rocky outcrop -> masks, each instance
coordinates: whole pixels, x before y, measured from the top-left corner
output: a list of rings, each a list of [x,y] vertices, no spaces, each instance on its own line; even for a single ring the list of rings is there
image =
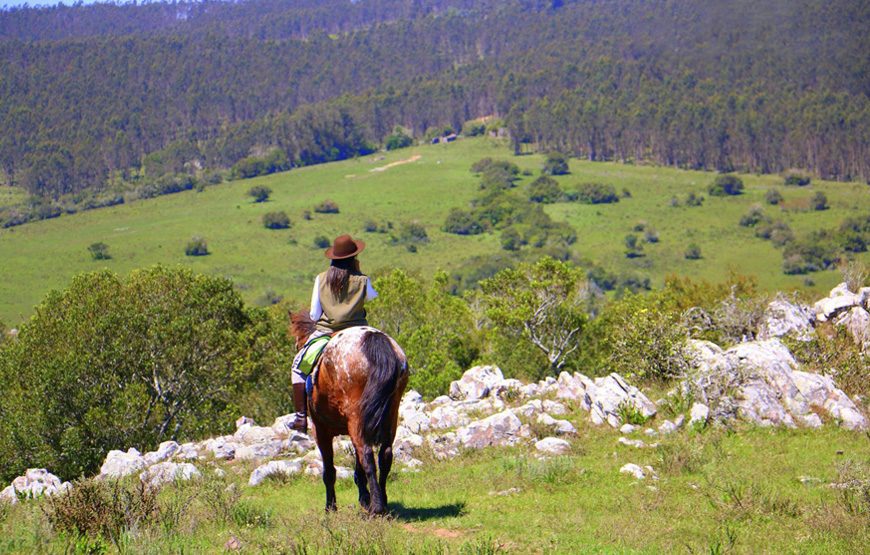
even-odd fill
[[[768,339],[789,336],[802,341],[808,341],[812,339],[814,331],[815,314],[810,307],[789,301],[786,297],[780,295],[767,305],[758,334],[758,339]]]
[[[27,470],[24,475],[15,478],[9,486],[0,491],[0,502],[17,503],[20,498],[31,499],[63,493],[71,487],[70,482],[63,482],[56,476],[42,468],[33,468]]]
[[[163,485],[177,481],[186,481],[191,479],[200,477],[201,473],[193,464],[187,463],[176,463],[167,461],[155,464],[151,466],[140,474],[140,480],[156,488],[162,487]]]
[[[844,282],[832,289],[828,296],[816,302],[813,307],[817,319],[821,322],[825,322],[831,320],[836,316],[854,307],[859,307],[868,308],[867,304],[870,299],[870,287],[861,288],[857,293],[850,291],[848,287]]]
[[[519,442],[527,433],[523,435],[523,425],[519,418],[509,409],[502,412],[462,427],[457,430],[456,434],[460,444],[466,448],[478,449],[491,446],[498,446],[513,445]]]
[[[694,369],[688,378],[687,384],[700,400],[713,409],[713,416],[720,419],[736,416],[763,426],[781,425],[791,427],[799,425],[814,427],[821,425],[820,412],[847,429],[868,429],[867,421],[850,398],[835,385],[831,377],[802,371],[788,348],[777,339],[741,343],[725,351],[707,342],[690,342],[694,355]]]
[[[494,389],[503,384],[505,380],[501,370],[495,366],[477,366],[465,372],[460,380],[452,382],[449,389],[450,398],[462,400],[472,400],[481,399],[488,396]]]

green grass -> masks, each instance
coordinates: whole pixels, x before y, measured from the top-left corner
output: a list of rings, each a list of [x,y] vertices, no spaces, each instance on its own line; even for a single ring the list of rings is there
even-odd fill
[[[460,270],[470,257],[500,252],[497,235],[462,237],[443,233],[439,229],[451,207],[465,207],[477,192],[477,180],[468,170],[473,162],[485,156],[508,158],[536,174],[544,158],[537,155],[513,157],[505,144],[489,139],[467,139],[444,145],[427,145],[215,186],[198,193],[192,191],[0,230],[0,319],[10,324],[25,320],[48,290],[63,287],[75,273],[106,267],[122,274],[155,263],[188,265],[196,270],[232,278],[248,302],[254,302],[269,290],[304,303],[313,277],[326,266],[321,250],[312,247],[316,235],[332,236],[345,232],[363,236],[369,246],[360,261],[368,273],[395,267],[415,270],[428,277],[435,269]],[[777,185],[785,196],[787,206],[799,206],[817,190],[826,192],[832,209],[823,212],[787,211],[774,207],[764,208],[769,214],[783,218],[798,232],[834,226],[846,217],[870,211],[870,190],[863,184],[816,182],[805,188],[784,188],[778,176],[744,176],[748,192],[737,198],[708,198],[701,208],[670,208],[667,203],[674,194],[683,197],[690,191],[705,193],[715,174],[662,168],[571,160],[571,175],[558,178],[566,190],[581,182],[600,181],[631,190],[632,197],[611,205],[554,204],[546,208],[554,218],[570,222],[577,230],[576,254],[618,272],[627,271],[650,277],[657,286],[671,272],[719,282],[730,271],[755,275],[764,290],[804,288],[803,277],[782,275],[780,253],[767,242],[754,238],[752,230],[737,226],[741,215],[753,204],[760,203],[767,188]],[[389,234],[363,233],[366,220],[394,222],[417,221],[426,226],[431,241],[416,253],[389,244]],[[624,257],[624,236],[642,219],[659,232],[661,243],[645,245],[646,257],[630,260]],[[285,210],[294,224],[290,230],[272,231],[261,226],[263,213]],[[302,220],[302,213],[328,197],[339,204],[341,212],[335,215],[314,214],[311,221]],[[195,234],[206,238],[211,255],[193,258],[184,256],[184,245]],[[252,185],[266,185],[273,190],[270,202],[256,204],[245,194]],[[108,243],[112,260],[92,261],[86,247],[95,242]],[[826,290],[840,279],[836,271],[812,275],[816,291]],[[701,246],[703,260],[686,261],[682,254],[690,241]],[[369,170],[419,154],[418,161],[375,172]],[[521,188],[535,177],[524,177]]]
[[[668,439],[673,451],[695,450],[696,462],[690,467],[663,461],[655,449],[640,450],[617,445],[615,432],[578,423],[580,434],[571,455],[540,461],[525,447],[468,452],[448,462],[427,462],[420,473],[394,472],[388,487],[392,518],[368,520],[356,507],[356,489],[351,480],[338,482],[338,513],[323,514],[324,491],[318,477],[305,476],[252,488],[243,487],[251,466],[226,464],[227,481],[243,488],[241,499],[228,520],[218,518],[203,497],[201,484],[166,488],[162,494],[162,505],[185,508],[128,534],[122,542],[128,552],[218,552],[233,535],[241,541],[245,552],[360,553],[452,552],[655,553],[855,553],[870,540],[870,505],[849,506],[842,492],[827,485],[845,480],[840,468],[849,461],[870,465],[867,436],[828,427],[821,430],[769,430],[752,428],[733,433],[709,430],[699,435],[681,435]],[[52,532],[38,501],[13,506],[0,523],[0,552],[60,551],[79,540]],[[661,479],[639,482],[617,471],[626,462],[653,465]],[[804,475],[817,480],[802,484]]]
[[[0,207],[17,205],[25,201],[28,195],[25,190],[19,187],[13,187],[2,185],[0,185]]]

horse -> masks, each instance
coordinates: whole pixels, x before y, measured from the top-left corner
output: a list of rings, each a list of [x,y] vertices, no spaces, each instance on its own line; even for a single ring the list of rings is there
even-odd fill
[[[326,510],[330,511],[336,508],[333,438],[338,435],[349,435],[355,451],[354,481],[359,489],[359,505],[373,515],[385,514],[387,510],[386,484],[393,460],[392,447],[398,423],[399,405],[408,381],[408,369],[407,358],[398,344],[386,334],[370,326],[357,326],[342,330],[334,334],[322,352],[312,390],[308,400],[308,411],[314,425],[315,439],[323,460],[323,481],[326,488]],[[298,349],[302,348],[315,330],[315,324],[306,312],[290,313],[290,332]],[[376,469],[374,450],[379,445]]]

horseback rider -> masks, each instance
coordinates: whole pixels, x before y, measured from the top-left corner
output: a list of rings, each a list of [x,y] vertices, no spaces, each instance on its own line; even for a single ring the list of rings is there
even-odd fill
[[[325,257],[331,260],[330,267],[315,278],[310,305],[310,317],[316,324],[316,330],[309,338],[305,346],[297,353],[292,366],[292,378],[295,418],[291,428],[307,434],[306,375],[300,371],[300,364],[308,348],[315,339],[333,334],[349,327],[368,325],[364,305],[366,301],[374,299],[378,295],[367,276],[361,273],[357,255],[363,251],[365,244],[362,240],[355,240],[348,234],[336,237],[332,246],[325,251]]]

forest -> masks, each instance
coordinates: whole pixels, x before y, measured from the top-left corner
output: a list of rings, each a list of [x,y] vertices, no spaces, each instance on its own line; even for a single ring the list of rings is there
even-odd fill
[[[397,129],[418,141],[459,130],[469,121],[486,117],[489,131],[509,132],[516,153],[557,150],[582,159],[653,163],[685,168],[770,173],[796,168],[830,180],[870,180],[870,77],[867,72],[870,42],[870,4],[858,1],[776,0],[761,4],[738,0],[711,3],[686,0],[516,1],[405,0],[301,1],[251,0],[231,3],[211,1],[7,9],[0,12],[0,179],[33,195],[27,203],[44,218],[59,214],[61,204],[90,207],[116,203],[120,192],[145,187],[149,192],[188,188],[184,175],[201,178],[257,157],[279,156],[283,169],[354,157],[380,148]]]

